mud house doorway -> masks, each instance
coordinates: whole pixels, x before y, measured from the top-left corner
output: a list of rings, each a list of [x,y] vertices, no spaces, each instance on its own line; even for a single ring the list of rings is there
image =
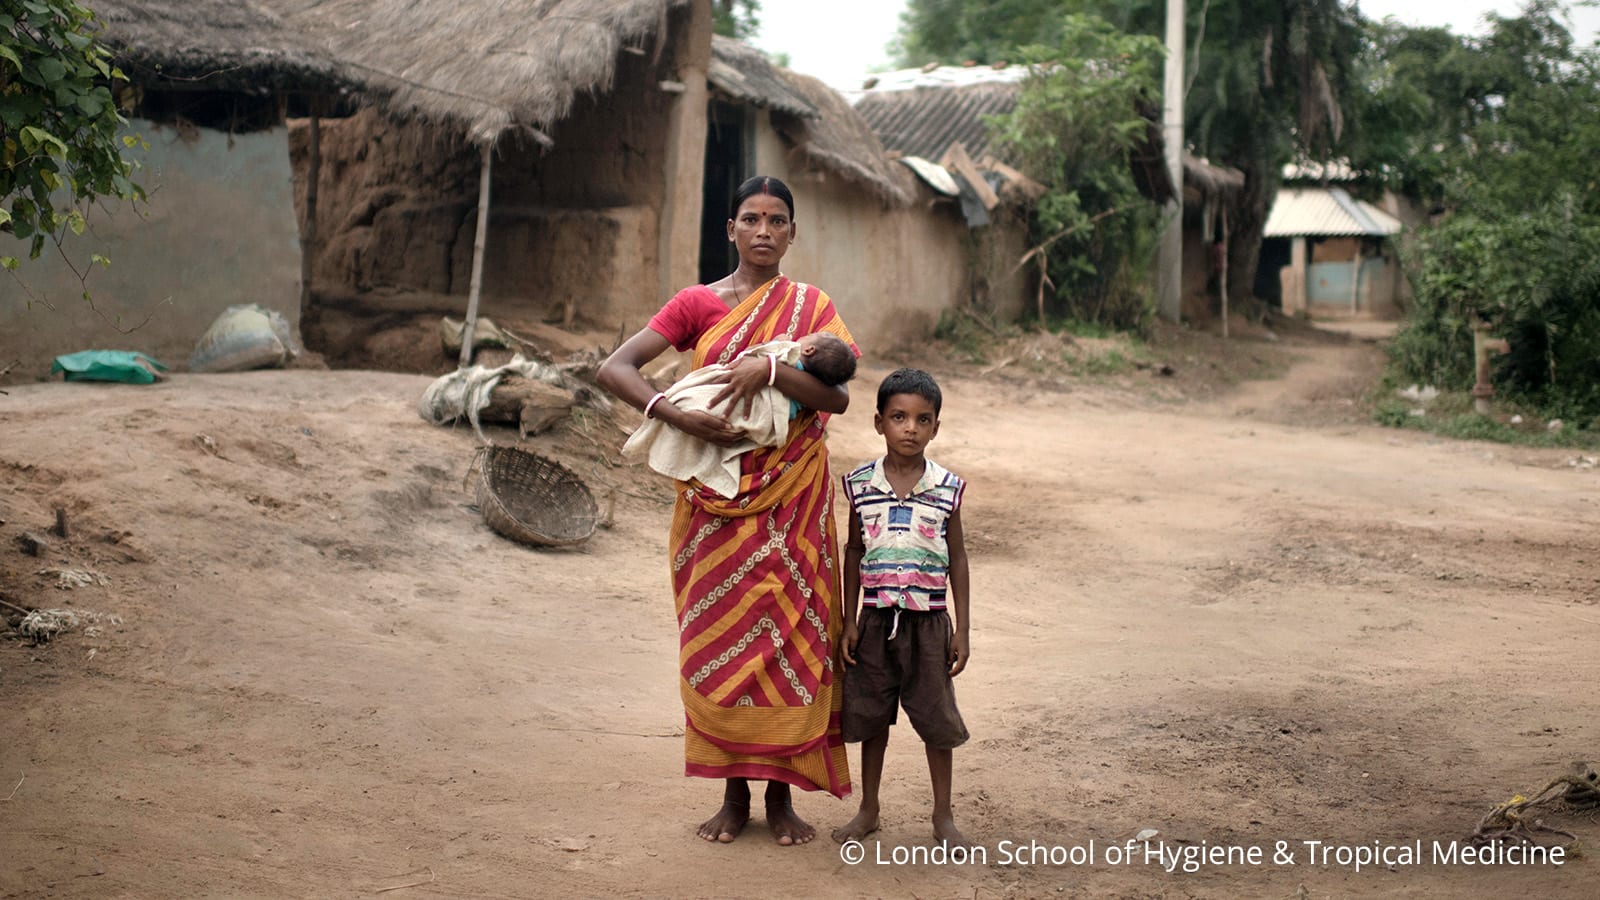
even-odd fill
[[[739,106],[713,101],[708,111],[708,130],[705,153],[699,275],[701,283],[709,283],[720,279],[734,270],[738,261],[733,246],[728,240],[726,229],[730,204],[738,186],[747,175],[747,161],[753,156],[746,112]]]

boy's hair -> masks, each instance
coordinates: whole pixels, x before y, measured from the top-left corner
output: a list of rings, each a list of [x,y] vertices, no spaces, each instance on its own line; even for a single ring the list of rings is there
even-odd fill
[[[856,356],[848,343],[836,335],[824,331],[812,335],[813,353],[805,359],[805,370],[826,385],[835,386],[846,383],[855,376],[857,365]]]
[[[884,379],[878,388],[877,401],[877,410],[880,414],[885,410],[891,397],[901,394],[914,394],[922,397],[932,404],[936,417],[940,413],[942,405],[942,395],[939,387],[931,375],[921,370],[912,368],[902,368],[893,372]]]

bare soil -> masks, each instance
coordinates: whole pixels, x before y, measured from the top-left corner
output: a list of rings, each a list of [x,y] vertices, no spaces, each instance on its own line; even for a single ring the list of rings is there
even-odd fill
[[[943,431],[929,452],[970,481],[965,519],[973,565],[973,660],[957,687],[973,740],[956,753],[956,817],[988,865],[876,865],[877,855],[931,844],[926,770],[914,734],[902,726],[890,744],[882,825],[863,865],[845,865],[831,840],[779,849],[756,822],[729,847],[699,842],[693,826],[714,809],[721,786],[683,777],[675,641],[664,556],[670,486],[647,471],[614,464],[619,424],[592,415],[533,443],[586,477],[614,521],[579,549],[539,551],[506,541],[482,524],[462,483],[476,444],[470,430],[427,426],[413,409],[428,376],[352,371],[283,371],[177,378],[151,387],[29,384],[0,397],[0,601],[118,616],[36,646],[13,631],[0,640],[0,897],[663,896],[786,895],[932,897],[1592,897],[1600,894],[1594,853],[1557,865],[1435,865],[1425,851],[1468,834],[1488,808],[1597,756],[1600,610],[1600,472],[1567,465],[1571,453],[1452,442],[1367,425],[1359,403],[1379,364],[1374,344],[1307,334],[1246,334],[1226,344],[1208,335],[1169,331],[1150,346],[1157,367],[1070,378],[1049,352],[1001,366],[936,352],[917,358],[946,385]],[[1265,862],[1169,872],[1156,863],[1108,864],[1104,852],[1148,828],[1171,846],[1262,846]],[[882,452],[871,426],[871,387],[893,359],[863,373],[852,410],[833,424],[835,471]],[[1416,864],[1353,866],[1307,859],[1305,840],[1364,847],[1424,844]],[[1097,850],[1089,865],[1000,863],[1004,843]],[[804,794],[798,810],[823,830],[851,818],[853,803]],[[1592,815],[1546,816],[1593,847],[1600,831]],[[24,530],[53,540],[41,558],[23,554]],[[62,569],[105,576],[83,587],[60,588]],[[1273,861],[1276,842],[1289,841],[1294,864]],[[69,537],[46,534],[64,508]]]

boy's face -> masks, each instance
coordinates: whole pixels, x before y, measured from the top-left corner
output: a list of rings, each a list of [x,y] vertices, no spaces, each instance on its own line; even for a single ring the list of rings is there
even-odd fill
[[[882,411],[875,413],[874,424],[877,433],[885,437],[887,454],[897,457],[913,459],[922,455],[926,446],[938,433],[939,419],[931,402],[919,394],[891,394]]]

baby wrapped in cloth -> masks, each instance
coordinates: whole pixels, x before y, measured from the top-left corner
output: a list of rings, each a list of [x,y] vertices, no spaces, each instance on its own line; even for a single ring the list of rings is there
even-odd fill
[[[850,345],[832,333],[816,332],[796,341],[779,339],[751,347],[728,364],[709,364],[692,372],[665,390],[665,400],[685,410],[698,410],[726,417],[730,424],[745,431],[745,438],[733,445],[724,447],[690,436],[656,419],[647,419],[631,436],[623,448],[624,457],[635,462],[648,453],[648,463],[655,472],[683,481],[696,480],[723,497],[731,498],[737,493],[740,475],[739,456],[753,448],[777,446],[787,435],[789,422],[798,411],[798,406],[774,386],[766,388],[755,397],[748,415],[743,415],[743,403],[735,403],[730,411],[725,400],[720,409],[711,409],[710,402],[722,389],[733,366],[746,356],[769,357],[803,370],[830,386],[846,383],[855,374],[856,360]]]

